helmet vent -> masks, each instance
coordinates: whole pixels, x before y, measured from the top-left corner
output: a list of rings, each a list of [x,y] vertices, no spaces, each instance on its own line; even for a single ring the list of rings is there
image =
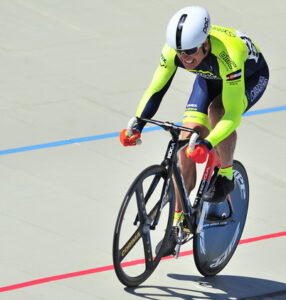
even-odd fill
[[[182,36],[182,32],[185,20],[186,20],[187,16],[187,14],[183,14],[180,18],[177,26],[176,35],[176,48],[180,50],[182,49],[182,44],[181,40]]]

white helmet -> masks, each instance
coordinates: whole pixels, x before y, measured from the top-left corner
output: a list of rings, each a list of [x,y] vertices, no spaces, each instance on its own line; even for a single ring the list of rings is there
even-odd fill
[[[167,42],[170,47],[176,49],[181,50],[192,49],[190,48],[200,47],[207,37],[210,29],[210,17],[206,9],[202,7],[198,6],[188,6],[178,11],[171,19],[168,24],[166,34]]]

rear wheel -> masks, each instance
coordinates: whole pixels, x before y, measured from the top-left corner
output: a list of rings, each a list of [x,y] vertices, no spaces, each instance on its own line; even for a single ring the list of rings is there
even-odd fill
[[[172,180],[167,177],[166,169],[160,165],[154,165],[141,172],[130,187],[124,199],[118,215],[114,233],[113,244],[113,261],[116,274],[120,281],[128,287],[137,286],[148,278],[156,268],[163,254],[161,248],[156,256],[155,251],[155,247],[163,237],[165,243],[170,234],[173,220],[174,210],[174,188]]]
[[[233,166],[235,181],[235,188],[230,194],[228,200],[227,197],[223,203],[215,204],[203,203],[208,206],[207,216],[202,225],[202,228],[200,232],[195,234],[193,242],[195,264],[200,273],[205,276],[213,276],[220,272],[227,264],[233,255],[240,240],[244,227],[248,210],[249,194],[249,184],[246,170],[240,162],[235,161]],[[231,211],[233,212],[230,217]]]

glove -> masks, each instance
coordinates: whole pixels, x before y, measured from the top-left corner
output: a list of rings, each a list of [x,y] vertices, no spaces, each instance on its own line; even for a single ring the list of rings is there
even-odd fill
[[[196,145],[194,150],[192,152],[189,146],[186,147],[185,153],[187,157],[192,159],[194,162],[199,163],[204,163],[206,160],[209,152],[212,148],[212,145],[207,140],[203,140],[196,144]]]
[[[123,146],[134,146],[136,145],[136,141],[141,138],[141,133],[137,130],[136,129],[132,129],[133,134],[129,137],[127,134],[127,129],[123,129],[120,133],[119,139],[120,137],[120,142],[121,142]]]

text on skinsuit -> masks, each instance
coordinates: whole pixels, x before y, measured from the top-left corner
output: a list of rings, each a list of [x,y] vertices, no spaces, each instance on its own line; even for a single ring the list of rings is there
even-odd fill
[[[257,62],[259,57],[259,53],[257,49],[251,39],[245,34],[239,31],[235,31],[236,35],[244,42],[247,48],[248,52],[248,59],[254,59],[257,64]]]
[[[255,100],[265,89],[267,85],[268,81],[267,77],[261,76],[260,75],[258,83],[256,84],[250,92],[250,100],[251,102]]]
[[[219,55],[219,56],[227,66],[230,70],[237,67],[236,63],[232,60],[231,59],[228,54],[224,51],[222,51]]]

